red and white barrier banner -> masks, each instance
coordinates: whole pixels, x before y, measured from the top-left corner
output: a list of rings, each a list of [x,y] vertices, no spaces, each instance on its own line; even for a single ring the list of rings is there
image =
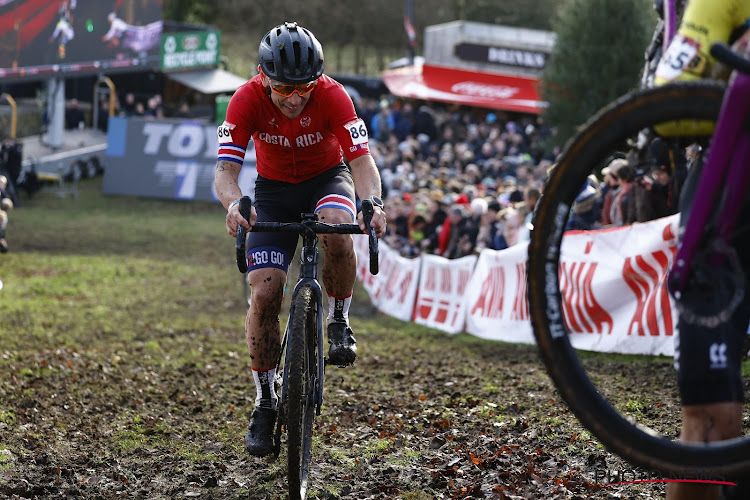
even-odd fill
[[[379,246],[380,259],[379,264],[379,275],[380,281],[378,289],[371,296],[373,302],[380,311],[404,321],[411,321],[419,282],[420,268],[420,261],[416,259],[408,259],[402,256],[396,251],[386,246]]]
[[[676,253],[678,214],[670,217],[631,226],[594,231],[569,231],[563,237],[559,270],[565,319],[574,347],[594,351],[673,356],[677,311],[666,287],[667,274]],[[473,256],[450,260],[432,255],[423,255],[416,259],[405,259],[380,242],[380,274],[374,277],[369,274],[367,236],[356,236],[355,241],[358,258],[358,276],[378,308],[384,313],[451,333],[463,331],[483,338],[516,343],[534,343],[526,295],[527,243],[519,244],[502,251],[484,250],[479,257]],[[416,288],[416,304],[413,292]]]
[[[676,324],[676,311],[666,288],[666,275],[675,254],[677,216],[632,226],[596,231],[572,231],[564,234],[559,269],[565,319],[573,347],[595,351],[640,354],[673,355],[673,336]],[[502,251],[487,250],[482,252],[468,289],[467,300],[467,332],[480,337],[511,342],[534,342],[526,299],[526,267],[527,247],[525,243]]]
[[[451,333],[458,333],[464,330],[466,317],[464,297],[473,272],[477,257],[473,255],[451,260],[438,256],[425,254],[420,257],[422,264],[413,321],[416,323],[442,330]]]
[[[574,347],[596,351],[661,355],[673,355],[677,312],[666,285],[667,276],[676,252],[679,215],[630,226],[600,231],[565,233],[561,250],[560,281],[563,296],[564,314]]]
[[[526,290],[526,267],[528,242],[523,242],[501,251],[489,250],[482,251],[467,289],[465,298],[466,302],[467,321],[466,332],[479,337],[517,343],[533,343],[534,339],[531,327]]]
[[[369,240],[367,235],[353,235],[354,248],[357,258],[357,277],[372,299],[379,286],[380,280],[380,273],[374,277],[369,271]],[[389,248],[380,240],[378,247],[379,251],[379,263],[386,248]]]
[[[378,246],[379,254],[379,272],[375,277],[369,273],[369,244],[367,235],[355,235],[355,250],[357,257],[358,276],[370,296],[372,302],[381,312],[407,322],[412,320],[421,264],[421,259],[407,259],[381,241]]]

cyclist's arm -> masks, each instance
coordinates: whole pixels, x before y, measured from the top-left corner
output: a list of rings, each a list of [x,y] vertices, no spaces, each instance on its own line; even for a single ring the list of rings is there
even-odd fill
[[[368,154],[358,157],[350,161],[351,169],[357,195],[362,199],[372,196],[381,197],[381,179],[376,165],[371,155]]]
[[[371,155],[367,154],[358,157],[350,161],[351,169],[356,191],[360,199],[364,199],[371,196],[381,198],[381,182],[379,173],[376,165]],[[380,208],[376,208],[372,218],[371,226],[375,231],[378,238],[382,237],[385,233],[386,227],[386,219],[384,211]],[[358,218],[358,223],[363,232],[366,230],[361,214]]]
[[[244,196],[238,184],[239,174],[243,164],[220,159],[217,162],[215,172],[214,184],[217,195],[222,204],[228,211],[226,218],[226,227],[228,234],[234,237],[237,233],[238,226],[241,225],[248,229],[253,225],[257,216],[254,207],[252,207],[250,221],[246,220],[239,212],[239,203],[234,203]]]
[[[214,185],[217,195],[223,206],[228,209],[231,203],[235,200],[241,198],[243,194],[238,184],[239,174],[243,164],[220,159],[216,162]]]
[[[250,229],[256,218],[255,210],[251,209],[250,221],[246,220],[239,212],[238,200],[243,196],[239,183],[239,177],[243,162],[246,148],[242,144],[247,145],[250,139],[250,130],[236,126],[230,119],[240,121],[228,111],[227,119],[217,129],[217,137],[219,146],[214,181],[214,186],[218,197],[222,204],[228,211],[226,218],[226,230],[232,236],[236,236],[238,224]]]

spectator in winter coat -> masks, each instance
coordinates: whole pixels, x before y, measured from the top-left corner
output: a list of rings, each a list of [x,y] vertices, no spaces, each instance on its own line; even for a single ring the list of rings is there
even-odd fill
[[[613,198],[610,210],[610,218],[614,226],[621,226],[625,224],[627,219],[627,207],[629,202],[628,198],[634,185],[635,175],[634,169],[629,165],[624,165],[617,170],[618,183],[619,187]]]
[[[627,160],[618,158],[611,161],[606,167],[602,169],[602,175],[604,179],[602,189],[602,197],[601,216],[600,221],[601,225],[606,226],[612,225],[611,212],[612,202],[619,188],[619,178],[617,174],[618,170],[623,166],[627,165]]]

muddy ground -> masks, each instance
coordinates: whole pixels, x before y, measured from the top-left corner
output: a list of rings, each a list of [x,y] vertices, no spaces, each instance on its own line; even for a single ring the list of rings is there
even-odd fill
[[[360,359],[352,368],[327,367],[325,407],[317,422],[311,498],[659,498],[664,485],[612,485],[624,470],[634,476],[642,473],[609,454],[577,422],[558,399],[539,362],[534,347],[488,343],[464,335],[455,337],[416,328],[399,329],[400,322],[378,316],[360,321]],[[285,454],[274,460],[248,457],[242,448],[244,431],[254,398],[245,353],[214,348],[215,332],[174,332],[158,342],[138,342],[129,349],[98,347],[92,349],[47,351],[26,357],[6,351],[0,389],[4,409],[0,417],[2,448],[0,496],[11,498],[285,498]],[[659,363],[631,372],[630,384],[648,383],[671,376],[669,363]],[[173,366],[166,360],[189,344],[204,354],[195,362]],[[627,368],[611,363],[606,370],[613,374]]]
[[[287,498],[285,453],[275,459],[249,457],[243,448],[244,433],[256,397],[242,330],[246,306],[234,262],[234,242],[225,234],[223,209],[215,204],[183,203],[101,195],[100,181],[81,182],[76,200],[43,193],[14,209],[8,235],[11,251],[0,259],[0,277],[6,286],[0,291],[0,498],[267,499]],[[481,340],[466,334],[452,336],[393,319],[372,310],[365,292],[356,290],[351,320],[358,340],[359,358],[353,368],[327,368],[324,406],[316,424],[310,498],[367,499],[497,498],[502,499],[661,498],[663,483],[613,484],[642,479],[647,474],[609,454],[577,421],[559,399],[532,345],[511,345]],[[645,423],[656,423],[666,433],[676,434],[677,412],[671,360],[617,356],[588,356],[600,383],[618,404]]]

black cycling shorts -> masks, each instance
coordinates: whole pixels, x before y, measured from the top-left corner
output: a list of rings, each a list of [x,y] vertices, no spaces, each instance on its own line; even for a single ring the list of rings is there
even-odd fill
[[[355,192],[353,180],[349,167],[342,163],[314,178],[295,184],[267,179],[259,176],[255,184],[254,206],[257,213],[257,222],[300,222],[302,213],[315,213],[325,207],[333,207],[348,211],[352,217],[352,223],[356,220]],[[287,271],[296,250],[298,235],[294,233],[250,232],[247,246],[248,272],[257,269],[271,267]]]
[[[745,343],[750,315],[747,301],[743,301],[732,317],[731,321],[712,328],[694,325],[680,319],[678,327],[678,335],[675,346],[675,365],[678,371],[678,381],[682,405],[692,405],[725,402],[744,402],[741,365],[746,355],[747,348]]]
[[[678,382],[683,405],[690,405],[726,402],[744,402],[741,366],[746,356],[748,323],[750,318],[750,235],[746,226],[750,205],[746,203],[738,222],[732,244],[738,255],[740,266],[744,273],[745,295],[729,321],[713,328],[691,324],[681,318],[678,322],[678,333],[675,346],[675,366],[678,372]],[[686,290],[680,300],[681,304],[697,312],[707,314],[724,306],[723,298],[717,299],[718,294],[706,288],[702,290]],[[709,272],[719,291],[732,290],[732,271],[710,268]],[[689,199],[693,196],[694,181],[698,178],[699,169],[690,175],[684,194]],[[681,224],[687,218],[689,206],[681,201]]]

